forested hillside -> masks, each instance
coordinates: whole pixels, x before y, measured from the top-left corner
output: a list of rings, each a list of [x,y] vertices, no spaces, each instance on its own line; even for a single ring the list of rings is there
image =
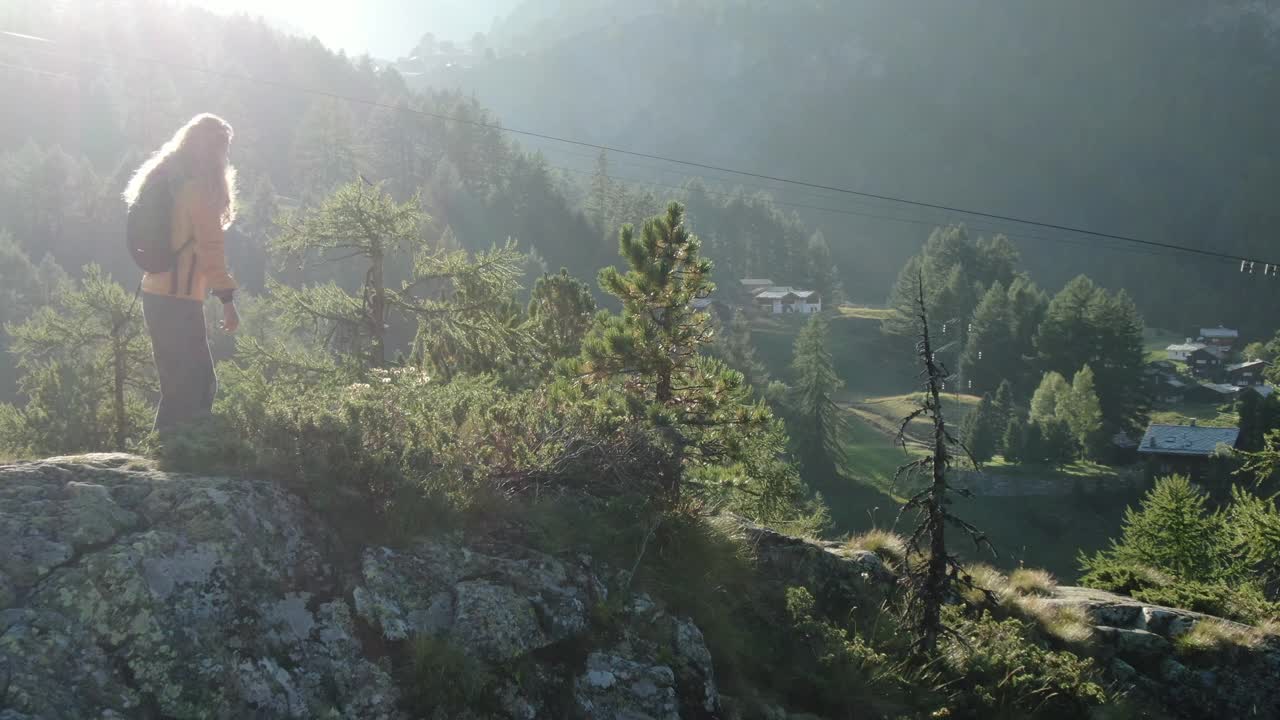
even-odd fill
[[[474,93],[512,126],[786,177],[1246,255],[1269,257],[1279,216],[1274,198],[1280,172],[1272,120],[1280,108],[1280,21],[1273,3],[1237,1],[1221,3],[1028,3],[1000,0],[975,7],[943,2],[764,2],[757,0],[649,0],[645,2],[526,3],[491,35],[497,58],[438,70],[414,81]],[[1270,331],[1266,308],[1276,297],[1274,287],[1235,282],[1240,267],[1156,251],[1118,251],[1112,242],[1074,237],[1068,245],[1036,238],[1063,238],[1063,233],[967,217],[971,230],[1000,230],[1014,238],[1035,278],[1051,289],[1084,272],[1109,289],[1128,287],[1151,325],[1234,323],[1259,333]],[[855,214],[800,211],[825,234],[855,299],[882,301],[900,264],[918,247],[930,224],[965,221],[964,216],[777,185],[778,198]],[[688,170],[636,162],[628,173],[661,184]],[[925,227],[857,214],[925,221]],[[549,150],[552,162],[571,163],[573,158]]]
[[[1246,273],[1217,259],[954,211],[914,207],[718,169],[720,165],[1084,226],[1224,253],[1275,257],[1280,157],[1271,130],[1280,102],[1275,14],[1260,4],[1067,4],[685,0],[526,2],[464,48],[431,32],[396,62],[345,55],[258,22],[156,0],[10,1],[0,11],[0,209],[0,546],[0,717],[688,718],[1276,718],[1280,644],[1280,406],[1275,266]],[[351,8],[364,24],[417,20]]]

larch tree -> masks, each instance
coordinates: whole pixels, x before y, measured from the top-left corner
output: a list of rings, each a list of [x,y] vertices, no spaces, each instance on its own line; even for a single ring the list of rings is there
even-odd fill
[[[1057,419],[1059,405],[1070,392],[1071,386],[1061,374],[1051,371],[1044,375],[1031,400],[1030,419],[1034,422],[1043,423]]]
[[[382,367],[387,363],[388,289],[385,275],[388,256],[411,256],[427,246],[420,230],[424,218],[416,199],[399,204],[379,187],[356,181],[342,186],[316,208],[283,217],[280,223],[280,233],[270,242],[271,252],[304,265],[327,265],[357,261],[364,267],[364,278],[359,296],[353,296],[334,282],[297,289],[271,279],[268,285],[290,327],[310,329],[337,352],[356,358],[363,369]]]
[[[921,519],[908,539],[908,549],[924,558],[924,563],[909,564],[908,578],[912,587],[908,604],[909,620],[917,635],[915,648],[925,653],[934,653],[939,637],[946,631],[941,610],[948,601],[957,582],[972,584],[956,557],[947,549],[946,528],[955,525],[979,546],[991,547],[985,535],[951,511],[954,497],[964,492],[951,485],[948,474],[956,461],[957,452],[964,454],[963,443],[952,435],[943,417],[942,388],[948,374],[936,361],[923,277],[917,277],[915,316],[919,331],[916,353],[923,367],[925,391],[920,406],[903,420],[898,431],[898,442],[906,447],[906,427],[917,418],[926,418],[932,427],[932,433],[926,441],[927,455],[898,469],[897,478],[926,475],[926,486],[911,497],[899,513],[917,512]]]
[[[150,345],[138,300],[95,265],[88,265],[78,286],[60,291],[54,305],[42,307],[24,323],[7,326],[20,370],[19,393],[28,399],[26,406],[10,416],[17,421],[28,448],[40,452],[79,450],[123,450],[144,431],[147,415],[142,398],[156,390]]]
[[[1101,406],[1094,386],[1094,374],[1091,368],[1086,365],[1075,374],[1069,391],[1058,401],[1058,416],[1065,421],[1078,447],[1086,458],[1097,459],[1100,455],[1103,447]]]
[[[835,370],[832,356],[827,344],[829,324],[822,315],[814,315],[801,330],[795,344],[792,372],[794,380],[791,403],[795,418],[794,433],[802,449],[801,459],[812,466],[815,462],[824,471],[829,472],[841,466],[845,458],[842,442],[842,434],[846,422],[834,398],[843,385]]]

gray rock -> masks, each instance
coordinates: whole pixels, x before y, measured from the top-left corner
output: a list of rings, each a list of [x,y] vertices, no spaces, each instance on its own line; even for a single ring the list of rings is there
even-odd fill
[[[1147,664],[1155,662],[1170,654],[1171,648],[1169,642],[1159,635],[1143,630],[1117,628],[1098,625],[1095,629],[1100,640],[1113,647],[1120,658],[1132,664]]]
[[[680,716],[676,696],[674,674],[670,668],[662,665],[648,665],[614,654],[595,652],[588,656],[585,669],[574,683],[574,699],[580,711],[594,720],[679,720]]]
[[[318,526],[299,501],[273,484],[220,478],[171,476],[151,471],[137,459],[112,454],[0,468],[0,543],[20,549],[0,558],[13,608],[3,611],[0,658],[11,676],[6,703],[11,712],[50,719],[158,715],[179,718],[230,716],[395,718],[398,693],[387,671],[365,657],[336,578],[323,561],[331,533]]]

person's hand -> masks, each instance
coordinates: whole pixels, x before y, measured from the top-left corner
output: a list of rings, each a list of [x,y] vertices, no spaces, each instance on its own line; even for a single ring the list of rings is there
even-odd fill
[[[240,321],[238,311],[234,303],[223,303],[223,316],[222,329],[228,333],[235,333],[239,327]]]

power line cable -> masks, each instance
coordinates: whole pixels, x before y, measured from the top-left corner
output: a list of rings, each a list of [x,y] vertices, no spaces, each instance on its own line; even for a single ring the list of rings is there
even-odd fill
[[[175,69],[288,90],[295,92],[430,117],[435,119],[602,151],[750,178],[922,208],[1032,226],[1069,233],[1241,263],[1241,270],[1251,272],[1255,265],[1263,266],[1263,274],[1273,276],[1280,263],[1232,254],[1061,224],[1034,220],[1003,214],[850,189],[827,184],[782,177],[638,151],[516,128],[414,108],[348,96],[315,88],[308,88],[290,83],[171,61],[112,53],[116,57],[133,62],[161,65]],[[73,57],[40,48],[29,49],[85,64],[91,57],[83,54]],[[46,39],[0,31],[2,36],[54,44]],[[97,61],[99,67],[113,67],[112,63]]]

